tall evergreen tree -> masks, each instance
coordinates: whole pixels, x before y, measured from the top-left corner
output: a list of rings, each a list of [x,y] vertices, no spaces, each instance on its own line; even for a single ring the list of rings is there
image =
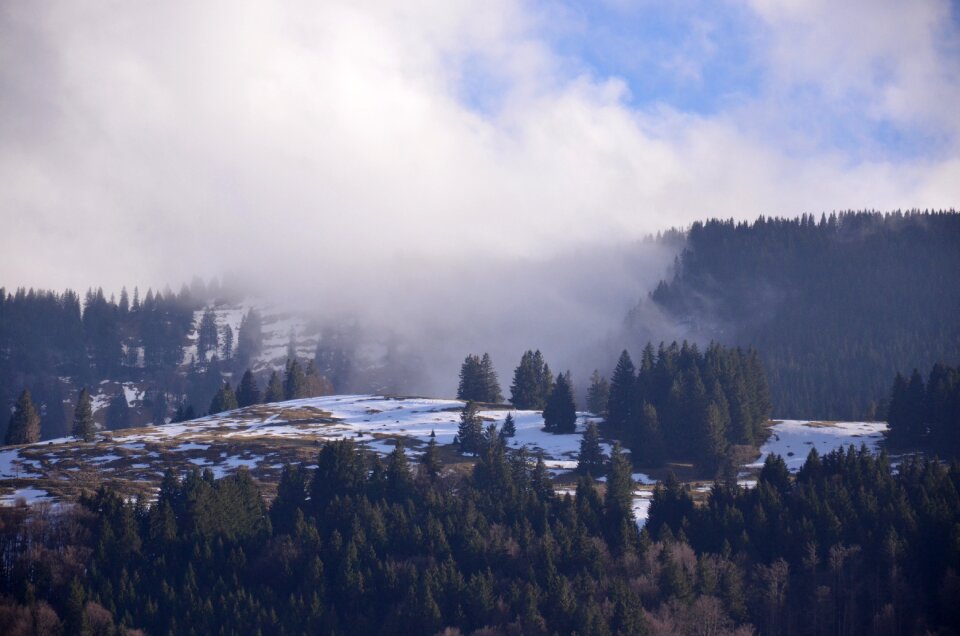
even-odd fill
[[[223,412],[233,410],[238,408],[238,402],[235,394],[231,387],[229,382],[225,382],[220,388],[214,396],[209,407],[209,414],[214,414]]]
[[[74,413],[72,434],[86,442],[92,442],[95,438],[96,432],[96,428],[93,417],[92,406],[92,401],[89,393],[86,388],[82,388],[79,393]]]
[[[292,400],[306,397],[306,377],[298,360],[294,358],[288,361],[284,381],[284,395],[286,400]]]
[[[620,550],[627,550],[636,542],[637,532],[632,506],[634,482],[633,481],[630,461],[623,452],[619,443],[615,443],[612,449],[610,457],[610,466],[607,479],[604,503],[604,523],[605,533],[613,546]]]
[[[571,387],[569,381],[569,373],[565,374],[561,373],[558,377],[545,408],[543,412],[545,430],[555,433],[573,433],[576,429],[576,410]]]
[[[126,394],[122,391],[113,397],[108,406],[106,416],[106,427],[110,430],[118,430],[131,427],[131,422],[130,409],[126,399]]]
[[[516,428],[515,421],[511,413],[508,412],[503,425],[501,429],[500,434],[502,438],[508,438],[516,436]]]
[[[602,475],[604,471],[605,458],[601,448],[598,428],[595,423],[590,422],[587,427],[581,441],[580,450],[578,459],[577,472],[582,475],[589,475],[595,477]]]
[[[634,366],[628,351],[624,350],[621,354],[610,382],[606,422],[612,433],[622,433],[626,428],[631,418],[635,398],[634,393],[636,379]]]
[[[598,370],[594,370],[590,380],[590,383],[587,394],[587,409],[595,415],[606,418],[610,389],[609,383],[605,377],[601,376]]]
[[[468,401],[483,401],[484,391],[483,387],[479,356],[470,353],[465,359],[461,366],[459,377],[459,382],[457,392],[457,399]]]
[[[203,314],[197,329],[197,354],[200,361],[207,361],[207,352],[212,352],[216,356],[219,346],[219,340],[216,316],[212,308],[208,308]]]
[[[261,353],[263,340],[262,323],[259,312],[252,307],[243,317],[238,330],[235,357],[240,369],[248,366],[252,366],[256,359]]]
[[[478,413],[476,404],[472,401],[468,401],[462,411],[457,436],[459,443],[461,453],[479,454],[484,444],[482,421]]]
[[[32,401],[29,390],[23,390],[19,397],[9,422],[5,440],[6,445],[15,445],[33,443],[40,440],[41,421]]]
[[[261,393],[251,369],[247,369],[244,373],[242,377],[236,393],[237,403],[239,407],[244,407],[260,403],[261,399]]]
[[[489,354],[485,352],[480,361],[480,373],[483,389],[483,401],[490,403],[499,403],[503,401],[501,390],[497,374]]]
[[[271,403],[284,401],[285,397],[285,391],[283,382],[280,377],[279,373],[275,370],[273,370],[269,378],[265,392],[263,401],[266,403]]]
[[[528,350],[523,355],[520,363],[515,370],[513,381],[511,385],[511,402],[517,409],[529,409],[538,410],[544,408],[553,384],[553,379],[548,366],[544,362],[541,352]]]

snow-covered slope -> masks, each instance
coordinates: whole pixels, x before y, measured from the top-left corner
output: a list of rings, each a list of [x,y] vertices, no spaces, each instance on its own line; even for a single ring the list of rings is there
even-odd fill
[[[885,422],[817,422],[794,420],[783,420],[775,423],[771,428],[771,435],[761,449],[761,456],[747,468],[758,468],[762,466],[767,456],[773,453],[781,456],[791,472],[796,472],[804,463],[811,449],[815,447],[820,455],[852,444],[856,446],[865,445],[872,451],[876,452],[879,443],[888,427]]]

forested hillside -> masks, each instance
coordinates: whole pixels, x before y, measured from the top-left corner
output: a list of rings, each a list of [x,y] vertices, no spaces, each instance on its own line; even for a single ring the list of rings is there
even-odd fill
[[[856,212],[795,219],[761,218],[752,223],[716,220],[693,224],[671,280],[662,282],[652,294],[653,301],[686,326],[693,338],[756,347],[768,371],[775,417],[851,419],[882,417],[891,379],[897,371],[930,367],[939,360],[955,365],[960,358],[960,213],[943,213],[916,212],[887,214]],[[633,312],[632,319],[636,327],[641,312]]]

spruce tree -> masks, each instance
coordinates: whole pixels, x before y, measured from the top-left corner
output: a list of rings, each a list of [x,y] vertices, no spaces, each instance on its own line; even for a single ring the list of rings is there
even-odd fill
[[[461,366],[457,394],[457,399],[468,401],[483,401],[484,393],[482,373],[480,363],[480,358],[476,355],[470,353],[465,359]]]
[[[610,390],[609,384],[606,378],[600,375],[599,370],[594,370],[590,380],[590,384],[587,394],[587,410],[596,415],[602,417],[606,416]]]
[[[422,455],[419,462],[422,473],[431,481],[436,481],[442,470],[442,461],[441,461],[438,447],[435,436],[432,434],[428,443],[426,451]]]
[[[95,439],[96,429],[93,417],[92,406],[92,401],[89,393],[86,388],[82,388],[78,396],[74,414],[72,434],[86,442],[90,442]]]
[[[571,387],[569,383],[569,374],[561,373],[558,377],[550,396],[547,404],[543,411],[544,423],[544,430],[560,434],[573,433],[576,429],[576,410]]]
[[[624,350],[621,354],[610,382],[606,422],[612,432],[620,434],[625,431],[631,417],[635,399],[634,395],[635,383],[634,366],[628,351]]]
[[[261,317],[255,309],[251,308],[244,316],[241,321],[237,336],[236,349],[236,358],[240,369],[253,364],[262,351],[263,334]]]
[[[648,402],[642,402],[639,408],[639,420],[634,429],[635,433],[628,441],[632,456],[640,465],[656,467],[661,465],[665,458],[665,449],[663,436],[656,408]]]
[[[264,396],[264,403],[271,403],[284,401],[285,397],[284,386],[279,374],[276,370],[273,370],[270,375]]]
[[[553,385],[553,379],[548,366],[544,362],[541,352],[528,350],[523,355],[520,363],[514,372],[514,377],[511,386],[511,396],[510,401],[517,409],[543,409]]]
[[[598,428],[595,423],[590,422],[587,427],[581,441],[580,450],[578,459],[577,472],[582,475],[588,475],[597,477],[603,474],[605,458],[601,448]]]
[[[604,500],[604,523],[605,533],[613,546],[621,550],[628,549],[635,541],[637,532],[632,507],[634,482],[632,478],[631,465],[629,460],[622,451],[620,444],[615,443],[611,452],[609,469]]]
[[[480,361],[480,373],[483,390],[483,401],[490,403],[499,403],[503,401],[501,390],[497,374],[489,354],[485,352]]]
[[[515,421],[512,415],[512,413],[508,413],[504,421],[504,423],[501,429],[500,434],[502,438],[508,438],[516,436],[516,428]]]
[[[247,368],[242,377],[236,393],[237,402],[239,407],[244,407],[260,403],[261,399],[261,394],[255,378],[251,370]]]
[[[298,360],[294,358],[288,361],[284,382],[284,395],[286,400],[290,400],[299,399],[305,397],[306,389],[306,377]]]
[[[215,313],[212,308],[208,308],[203,314],[198,328],[197,345],[198,360],[206,362],[207,358],[207,353],[211,351],[216,355],[219,346],[218,329]]]
[[[225,382],[220,388],[214,396],[211,402],[209,410],[209,414],[215,414],[227,411],[238,409],[238,402],[235,394],[231,387],[229,382]]]
[[[9,421],[5,442],[8,445],[15,445],[33,443],[40,440],[41,421],[32,401],[30,391],[23,390],[18,399],[13,413]]]
[[[478,414],[476,405],[473,401],[468,401],[462,411],[457,437],[459,441],[461,453],[470,453],[475,455],[479,453],[483,446],[483,435],[482,420]]]
[[[106,425],[109,430],[120,430],[131,426],[129,406],[126,399],[125,393],[122,391],[113,398],[108,406],[106,416]]]

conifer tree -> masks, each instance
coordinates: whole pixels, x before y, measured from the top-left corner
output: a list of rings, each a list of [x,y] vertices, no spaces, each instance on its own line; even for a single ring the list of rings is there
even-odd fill
[[[273,370],[270,375],[264,397],[264,403],[271,403],[284,401],[285,395],[284,386],[279,374],[276,370]]]
[[[226,359],[232,358],[233,354],[234,340],[234,333],[232,328],[229,324],[225,324],[223,331],[223,358]]]
[[[637,532],[632,507],[633,490],[634,486],[630,462],[623,452],[619,443],[615,443],[611,451],[609,468],[604,501],[604,521],[605,533],[612,545],[622,550],[626,549],[635,542]]]
[[[235,394],[229,382],[225,382],[220,388],[214,396],[211,402],[209,410],[210,415],[223,412],[233,410],[238,408],[238,402]]]
[[[299,399],[305,397],[306,387],[306,377],[298,360],[294,358],[288,361],[287,367],[284,380],[284,395],[286,400],[290,400]]]
[[[251,369],[247,369],[244,373],[242,377],[236,393],[237,402],[239,407],[244,407],[260,403],[261,399],[261,393]]]
[[[558,377],[543,413],[544,421],[544,429],[550,432],[563,434],[576,432],[576,410],[571,387],[569,381],[569,374],[561,373]]]
[[[578,459],[577,472],[582,475],[589,475],[593,477],[597,477],[603,474],[605,459],[600,443],[598,428],[595,423],[590,421],[581,440],[580,450]]]
[[[628,441],[632,456],[640,465],[657,467],[662,464],[665,458],[665,452],[664,441],[657,412],[653,405],[644,401],[639,408],[639,420],[635,427],[635,433]]]
[[[109,430],[120,430],[131,426],[129,406],[126,399],[125,393],[122,391],[113,398],[108,406],[106,416],[106,425]]]
[[[462,411],[457,435],[459,442],[461,453],[470,453],[475,455],[479,453],[483,446],[483,432],[482,421],[478,413],[476,404],[472,401],[468,401]]]
[[[427,448],[420,459],[420,466],[421,470],[430,481],[436,481],[442,470],[442,461],[441,461],[435,435],[432,434],[428,443]]]
[[[95,439],[96,429],[93,417],[92,406],[92,401],[89,393],[86,388],[82,388],[78,396],[74,414],[72,434],[86,442],[90,442]]]
[[[457,399],[468,401],[482,401],[483,393],[482,378],[480,364],[480,358],[476,355],[470,353],[465,359],[461,366],[457,394]]]
[[[504,421],[504,423],[501,429],[500,434],[502,438],[508,438],[516,436],[516,428],[515,421],[512,415],[512,413],[508,413]]]
[[[590,380],[590,384],[587,394],[587,410],[596,415],[602,417],[606,416],[610,390],[609,384],[606,378],[600,375],[599,370],[594,370]]]
[[[4,444],[15,445],[33,443],[40,440],[41,420],[33,404],[29,390],[24,389],[18,399],[13,413],[10,418]]]
[[[633,403],[635,399],[634,395],[635,383],[634,365],[628,352],[624,350],[621,354],[610,382],[606,422],[612,432],[619,433],[625,431],[632,414]]]
[[[541,352],[528,350],[523,355],[519,366],[515,369],[513,381],[511,385],[511,402],[517,409],[543,409],[553,386],[553,379],[548,366],[544,362]]]
[[[262,331],[262,323],[260,315],[255,309],[251,307],[241,320],[237,336],[236,351],[236,358],[240,369],[252,364],[262,351],[263,336]]]
[[[199,360],[205,362],[207,359],[207,353],[211,351],[216,355],[219,345],[218,328],[215,314],[212,308],[208,308],[202,316],[197,332],[197,352]]]
[[[483,389],[483,401],[490,403],[499,403],[503,401],[500,385],[496,371],[492,363],[492,359],[488,353],[484,353],[480,361],[480,373]]]
[[[308,363],[305,375],[304,397],[314,397],[333,394],[333,386],[327,378],[319,374],[314,361],[310,360]]]
[[[394,449],[388,457],[386,472],[386,486],[388,496],[395,501],[401,501],[411,494],[413,486],[409,465],[403,446],[402,440],[398,438]]]

